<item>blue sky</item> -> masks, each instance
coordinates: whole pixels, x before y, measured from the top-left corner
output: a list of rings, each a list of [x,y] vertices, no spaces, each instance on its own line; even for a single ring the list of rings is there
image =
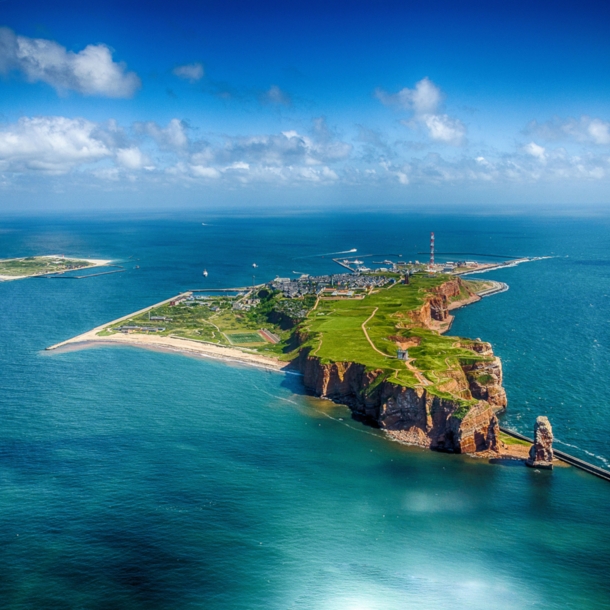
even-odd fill
[[[299,2],[228,1],[222,2],[52,2],[2,0],[0,4],[0,203],[3,209],[146,206],[159,207],[227,206],[247,204],[281,207],[332,205],[474,204],[492,206],[606,205],[610,183],[610,36],[610,4],[598,2]]]

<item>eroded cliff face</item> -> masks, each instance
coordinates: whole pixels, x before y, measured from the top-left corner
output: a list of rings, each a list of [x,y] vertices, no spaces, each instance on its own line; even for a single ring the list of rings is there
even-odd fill
[[[501,447],[499,428],[496,413],[507,405],[506,393],[502,385],[502,363],[493,353],[491,345],[487,342],[456,339],[456,347],[470,350],[471,355],[458,365],[442,373],[444,378],[437,386],[437,391],[449,394],[453,398],[443,398],[429,392],[424,385],[405,387],[392,382],[382,370],[366,370],[365,365],[349,362],[323,363],[306,348],[301,351],[298,360],[306,388],[318,396],[331,399],[348,405],[353,413],[381,428],[397,440],[433,449],[460,453],[497,452]],[[449,325],[443,323],[451,320],[449,305],[458,296],[474,298],[460,278],[454,278],[437,287],[420,308],[414,311],[396,314],[397,329],[421,325],[440,332]],[[391,337],[399,346],[411,340],[406,337],[401,344],[400,337]]]
[[[446,322],[450,320],[451,316],[449,312],[449,307],[451,300],[460,295],[463,291],[473,296],[467,289],[460,278],[456,277],[455,279],[450,280],[435,288],[433,294],[419,309],[409,312],[409,316],[414,324],[431,328],[435,326],[434,322]]]
[[[478,361],[472,364],[462,364],[462,368],[466,376],[472,398],[485,401],[497,409],[505,408],[507,404],[507,399],[506,392],[502,384],[502,366],[499,357],[494,357],[489,361]]]
[[[317,395],[347,404],[353,412],[387,431],[389,435],[401,441],[437,450],[461,453],[496,452],[499,448],[499,427],[495,413],[499,407],[483,399],[467,410],[458,399],[442,398],[431,394],[423,387],[409,388],[379,379],[383,371],[367,371],[363,365],[345,362],[322,364],[318,358],[303,350],[299,359],[299,365],[304,377],[304,386]]]
[[[454,280],[448,281],[435,289],[435,296],[430,299],[430,314],[433,319],[439,321],[446,321],[450,316],[448,307],[451,299],[456,297],[460,294],[463,284],[460,278],[455,278]]]

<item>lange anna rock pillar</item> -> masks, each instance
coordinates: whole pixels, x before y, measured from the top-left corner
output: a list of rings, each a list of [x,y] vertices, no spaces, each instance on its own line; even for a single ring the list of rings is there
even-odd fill
[[[552,450],[553,437],[552,428],[548,418],[545,416],[539,416],[536,420],[534,432],[534,443],[531,447],[529,457],[526,462],[528,466],[536,468],[552,469],[553,465],[553,448]]]

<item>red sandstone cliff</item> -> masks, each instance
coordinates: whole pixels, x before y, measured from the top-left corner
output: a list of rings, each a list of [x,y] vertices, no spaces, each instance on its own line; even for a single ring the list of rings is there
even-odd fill
[[[432,294],[419,309],[409,312],[408,316],[415,326],[423,326],[444,332],[449,328],[453,318],[449,312],[452,308],[459,307],[461,303],[469,303],[481,299],[477,295],[471,292],[460,278],[456,277],[435,288],[432,292]],[[461,296],[465,297],[463,301],[457,299]]]
[[[408,388],[379,377],[385,374],[380,370],[367,371],[364,365],[349,362],[321,363],[320,359],[309,355],[309,350],[302,350],[298,362],[307,389],[319,396],[346,403],[354,413],[385,430],[396,439],[434,449],[460,453],[497,452],[500,447],[498,421],[495,414],[506,406],[506,394],[502,384],[502,369],[500,360],[494,355],[490,344],[479,341],[461,341],[460,347],[470,350],[481,359],[461,363],[461,369],[452,371],[441,390],[449,393],[456,398],[443,398],[430,393],[423,387]],[[474,298],[465,288],[461,278],[455,278],[436,288],[433,295],[419,309],[408,314],[411,324],[433,328],[436,322],[445,322],[451,319],[448,308],[452,300],[465,293]],[[478,400],[474,406],[466,407],[463,400]]]
[[[476,404],[468,409],[457,399],[442,398],[431,394],[423,387],[409,388],[385,380],[377,382],[382,370],[367,371],[363,365],[343,362],[323,364],[317,357],[312,357],[304,350],[299,357],[299,365],[304,377],[304,386],[320,397],[325,397],[347,404],[354,413],[377,425],[398,440],[434,449],[462,453],[472,453],[482,451],[496,452],[499,447],[499,428],[495,413],[507,404],[503,388],[491,390],[492,384],[485,386],[486,391],[494,396],[494,401],[483,399],[473,393],[466,398],[480,398]],[[501,379],[501,367],[497,358],[491,363]],[[482,394],[479,384],[475,384],[474,389]]]

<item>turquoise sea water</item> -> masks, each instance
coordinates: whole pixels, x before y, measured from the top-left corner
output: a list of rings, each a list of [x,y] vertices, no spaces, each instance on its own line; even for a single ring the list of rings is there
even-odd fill
[[[549,415],[560,447],[602,466],[608,466],[607,420],[610,409],[609,325],[610,249],[607,220],[539,219],[380,215],[373,217],[344,215],[292,218],[209,217],[184,219],[76,220],[67,218],[0,222],[0,257],[58,253],[123,260],[127,272],[81,280],[34,279],[0,284],[0,608],[312,609],[351,610],[478,608],[610,608],[610,484],[569,467],[545,472],[403,447],[350,419],[348,409],[303,395],[299,377],[179,355],[113,347],[44,354],[44,347],[185,289],[203,286],[202,268],[209,269],[208,285],[221,286],[250,283],[254,264],[257,282],[301,271],[315,273],[338,271],[330,259],[310,256],[357,247],[359,253],[402,253],[408,260],[427,248],[428,231],[435,230],[438,251],[555,257],[487,274],[510,285],[510,290],[459,311],[451,333],[490,340],[503,361],[509,405],[503,422],[530,435],[537,414]]]

